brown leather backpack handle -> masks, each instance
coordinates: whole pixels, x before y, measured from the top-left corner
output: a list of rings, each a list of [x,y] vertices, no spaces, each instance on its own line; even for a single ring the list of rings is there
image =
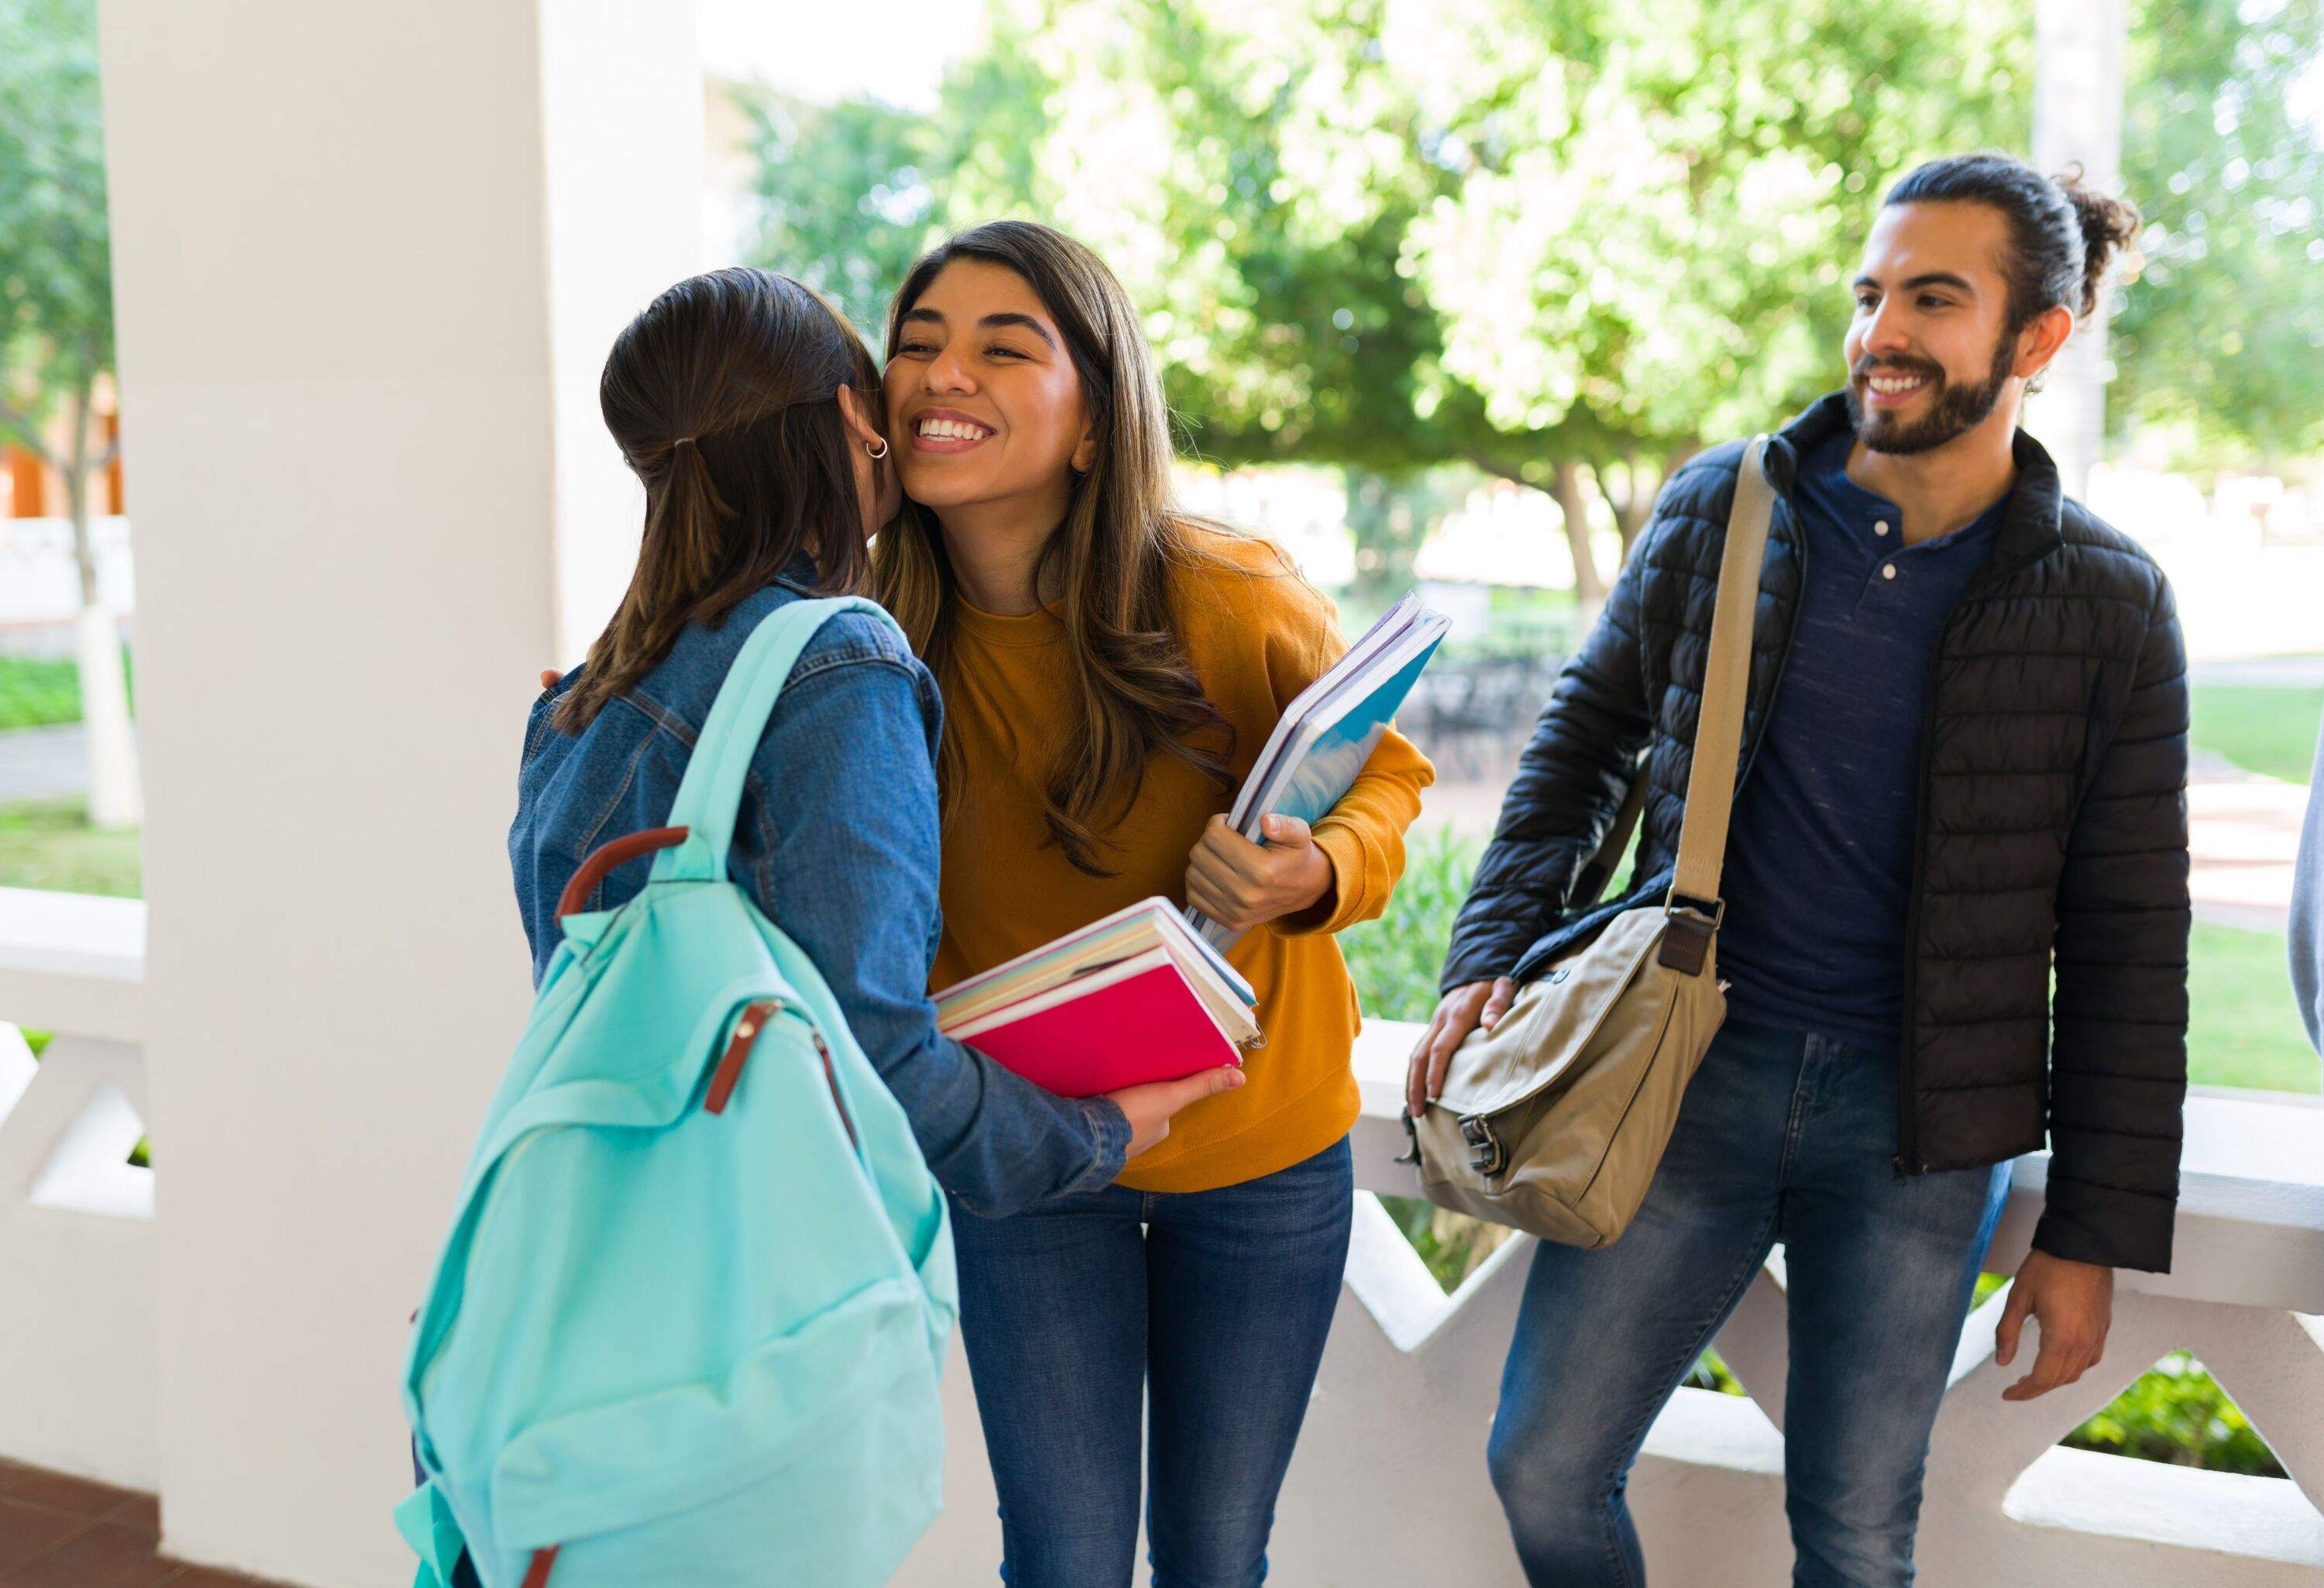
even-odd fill
[[[691,834],[686,826],[643,830],[609,842],[591,854],[569,881],[557,905],[557,919],[582,911],[595,890],[613,870],[635,858],[684,843]]]

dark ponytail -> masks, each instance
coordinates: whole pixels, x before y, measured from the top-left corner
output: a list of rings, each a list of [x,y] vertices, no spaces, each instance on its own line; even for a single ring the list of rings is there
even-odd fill
[[[2137,207],[2126,198],[2107,196],[2084,185],[2079,166],[2060,178],[2057,184],[2073,208],[2084,241],[2085,258],[2080,313],[2083,318],[2094,314],[2107,270],[2116,256],[2129,252],[2144,224]]]
[[[661,660],[689,623],[712,624],[807,552],[821,587],[835,594],[860,588],[869,570],[849,439],[835,392],[846,384],[876,411],[881,378],[867,349],[839,311],[801,283],[767,271],[734,268],[691,278],[667,291],[618,336],[601,378],[601,411],[625,461],[645,486],[646,513],[637,567],[622,602],[552,718],[558,730],[576,734]]]
[[[2086,186],[2079,166],[2052,181],[2010,155],[1990,152],[1946,157],[1918,167],[1890,189],[1883,203],[1975,202],[2000,209],[2009,224],[2013,247],[2004,263],[2011,291],[2011,329],[2021,328],[2052,307],[2063,305],[2083,319],[2095,313],[2106,272],[2116,257],[2133,244],[2143,223],[2136,207],[2126,199],[2107,196]]]

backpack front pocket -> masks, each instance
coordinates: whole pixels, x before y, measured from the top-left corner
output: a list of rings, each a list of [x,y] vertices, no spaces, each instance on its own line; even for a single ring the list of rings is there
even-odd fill
[[[875,1584],[885,1580],[940,1503],[926,1476],[941,1469],[941,1406],[918,1283],[898,1277],[873,1284],[740,1359],[723,1383],[695,1382],[555,1417],[520,1433],[503,1451],[490,1480],[494,1539],[510,1553],[501,1575],[517,1583],[535,1549],[559,1548],[549,1588],[640,1583]]]

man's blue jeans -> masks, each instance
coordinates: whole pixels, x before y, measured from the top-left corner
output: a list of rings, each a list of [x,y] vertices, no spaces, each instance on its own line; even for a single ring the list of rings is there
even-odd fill
[[[1245,1184],[1195,1194],[1159,1195],[1118,1186],[1053,1198],[1010,1217],[989,1219],[954,1210],[963,1335],[1000,1500],[1006,1582],[1012,1588],[1127,1588],[1133,1575],[1139,1511],[1141,1395],[1145,1396],[1152,1485],[1146,1522],[1157,1588],[1253,1588],[1262,1581],[1272,1512],[1312,1390],[1343,1278],[1352,1212],[1351,1156],[1345,1140],[1298,1165]]]
[[[1981,1262],[2007,1191],[2007,1166],[1905,1177],[1895,1171],[1899,1067],[1894,1054],[1730,1020],[1719,1035],[1690,1087],[1665,1159],[1637,1219],[1616,1244],[1597,1252],[1544,1243],[1534,1259],[1489,1447],[1490,1470],[1533,1588],[1637,1588],[1646,1578],[1624,1495],[1628,1473],[1649,1425],[1730,1313],[1775,1242],[1784,1244],[1790,1325],[1784,1458],[1796,1588],[1900,1588],[1909,1583],[1927,1446]]]

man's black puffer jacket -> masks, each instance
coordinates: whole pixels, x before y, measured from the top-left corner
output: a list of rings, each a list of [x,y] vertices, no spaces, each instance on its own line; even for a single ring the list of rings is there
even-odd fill
[[[1924,724],[1915,883],[1908,912],[1897,1161],[1905,1173],[1978,1167],[2052,1146],[2038,1249],[2074,1260],[2160,1271],[2169,1269],[2186,1078],[2187,951],[2190,920],[2186,799],[2188,698],[2181,638],[2165,577],[2138,546],[2062,495],[2055,464],[2022,431],[2013,445],[2018,477],[1989,563],[1948,619],[1936,650]],[[1451,941],[1443,988],[1509,974],[1525,981],[1626,907],[1668,891],[1674,865],[1725,530],[1743,447],[1738,442],[1693,458],[1669,481],[1598,623],[1560,679],[1529,743]],[[1778,495],[1762,572],[1739,781],[1748,771],[1784,668],[1803,580],[1803,538],[1789,496],[1796,459],[1849,420],[1837,394],[1812,407],[1769,443],[1767,471]],[[1577,876],[1610,826],[1642,750],[1649,776],[1635,889],[1596,909],[1570,897]]]

